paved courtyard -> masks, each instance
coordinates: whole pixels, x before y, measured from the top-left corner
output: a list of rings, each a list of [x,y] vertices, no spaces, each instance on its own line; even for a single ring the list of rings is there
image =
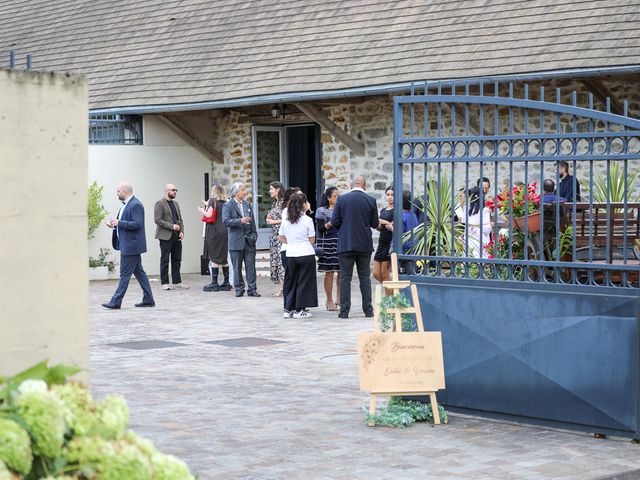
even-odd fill
[[[355,349],[357,332],[371,330],[371,319],[364,319],[356,292],[351,318],[343,321],[323,308],[313,309],[313,318],[305,320],[282,319],[282,298],[272,296],[276,289],[267,279],[258,279],[262,298],[235,298],[232,292],[205,293],[201,289],[206,277],[187,275],[184,280],[192,289],[185,291],[161,291],[157,281],[152,283],[157,306],[148,310],[133,307],[141,298],[141,291],[134,279],[120,311],[109,311],[100,306],[115,291],[115,281],[91,283],[91,380],[93,393],[100,398],[108,393],[121,393],[127,398],[131,411],[131,427],[155,442],[158,447],[185,460],[201,479],[459,479],[563,479],[640,478],[633,470],[640,469],[640,447],[625,439],[596,439],[589,435],[513,424],[451,414],[449,425],[431,427],[419,423],[405,429],[371,428],[364,423],[364,411],[368,406],[368,395],[358,390],[358,373]],[[229,346],[207,342],[240,338],[256,338],[283,342],[257,346]],[[161,341],[181,344],[164,348],[132,349],[112,344],[143,341]]]

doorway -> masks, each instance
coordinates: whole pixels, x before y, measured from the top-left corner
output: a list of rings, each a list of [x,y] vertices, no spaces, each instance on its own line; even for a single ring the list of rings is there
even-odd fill
[[[315,124],[305,124],[276,127],[266,127],[257,126],[253,127],[253,203],[258,231],[257,249],[265,249],[269,247],[269,235],[272,229],[266,222],[266,217],[272,205],[272,201],[269,195],[269,184],[273,181],[278,180],[286,186],[299,186],[307,195],[314,212],[322,195],[321,170],[321,157],[320,126]]]

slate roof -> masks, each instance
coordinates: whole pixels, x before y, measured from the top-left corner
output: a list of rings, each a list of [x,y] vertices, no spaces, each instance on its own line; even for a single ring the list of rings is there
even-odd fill
[[[170,104],[210,101],[292,92],[301,92],[381,85],[416,80],[462,78],[577,68],[640,65],[640,1],[519,0],[167,0],[0,0],[0,59],[8,58],[8,50],[15,49],[20,56],[32,52],[36,69],[82,72],[89,77],[91,108]]]

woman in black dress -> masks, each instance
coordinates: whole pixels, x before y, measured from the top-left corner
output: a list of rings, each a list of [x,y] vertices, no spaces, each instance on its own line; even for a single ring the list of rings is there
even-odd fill
[[[317,234],[317,247],[324,253],[318,258],[317,271],[325,273],[324,286],[326,297],[326,307],[328,311],[337,311],[340,300],[340,271],[337,253],[338,232],[337,228],[333,227],[330,222],[335,204],[339,194],[337,187],[329,187],[325,190],[321,206],[316,210]],[[337,302],[333,301],[333,284],[334,272],[336,277],[336,284]]]
[[[391,279],[390,270],[390,249],[393,237],[393,224],[394,194],[393,189],[390,185],[385,191],[385,194],[388,206],[380,211],[379,216],[379,225],[378,229],[380,232],[378,246],[374,256],[373,271],[373,275],[375,279],[382,283]]]
[[[210,200],[204,201],[205,207],[197,207],[203,216],[210,218],[215,215],[215,222],[211,223],[206,223],[204,243],[204,256],[209,259],[209,267],[211,274],[211,283],[203,287],[203,290],[208,292],[217,291],[230,291],[228,257],[228,246],[227,229],[222,220],[222,211],[227,198],[224,189],[221,185],[215,185],[211,187]],[[222,268],[224,280],[222,284],[218,284],[218,277],[220,268]]]

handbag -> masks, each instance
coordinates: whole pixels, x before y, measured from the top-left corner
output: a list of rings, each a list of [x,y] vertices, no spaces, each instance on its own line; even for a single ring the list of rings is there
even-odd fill
[[[211,217],[207,217],[203,215],[201,219],[204,222],[210,224],[214,224],[216,221],[217,213],[217,209],[218,208],[214,207],[213,212]]]

